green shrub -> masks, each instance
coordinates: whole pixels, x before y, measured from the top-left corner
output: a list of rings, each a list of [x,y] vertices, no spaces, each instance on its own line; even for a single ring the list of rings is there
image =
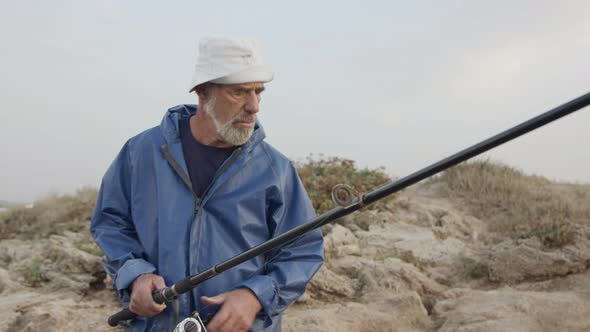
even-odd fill
[[[298,173],[301,178],[314,207],[317,213],[321,214],[335,207],[331,197],[331,193],[334,186],[338,184],[347,184],[359,193],[363,193],[374,189],[391,181],[391,180],[385,173],[383,168],[373,169],[358,169],[352,160],[334,157],[315,159],[311,156],[304,162],[296,162]],[[393,195],[373,204],[377,206],[384,206],[385,203],[393,199]]]
[[[23,269],[22,274],[24,278],[27,285],[31,287],[38,287],[44,279],[42,275],[41,268],[43,262],[41,258],[36,258],[31,261],[31,263]]]
[[[476,279],[487,278],[489,275],[489,268],[487,265],[480,262],[475,262],[469,267],[468,271],[471,278]]]

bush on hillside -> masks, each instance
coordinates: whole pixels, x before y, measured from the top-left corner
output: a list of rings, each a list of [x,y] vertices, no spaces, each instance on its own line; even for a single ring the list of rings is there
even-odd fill
[[[355,165],[354,161],[346,159],[334,157],[316,159],[310,156],[303,162],[296,163],[298,172],[302,180],[308,194],[317,213],[321,214],[335,207],[331,197],[331,193],[334,186],[338,184],[347,184],[359,193],[363,193],[374,189],[391,181],[390,177],[386,175],[383,168],[373,169],[358,169]],[[383,207],[386,203],[394,198],[394,194],[372,205],[374,207]]]

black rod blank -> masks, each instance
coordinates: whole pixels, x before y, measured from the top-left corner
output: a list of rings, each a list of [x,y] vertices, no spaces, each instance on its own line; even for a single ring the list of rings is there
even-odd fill
[[[214,266],[203,272],[186,278],[153,294],[154,301],[159,304],[173,300],[179,295],[192,289],[201,283],[233,267],[253,258],[294,240],[306,233],[353,212],[368,204],[372,203],[442,171],[516,138],[585,107],[590,104],[590,92],[575,99],[498,134],[409,175],[364,194],[353,204],[347,207],[337,207],[325,213],[302,225],[292,229],[280,235]],[[136,314],[126,308],[108,318],[109,325],[115,326],[121,321],[135,318]]]

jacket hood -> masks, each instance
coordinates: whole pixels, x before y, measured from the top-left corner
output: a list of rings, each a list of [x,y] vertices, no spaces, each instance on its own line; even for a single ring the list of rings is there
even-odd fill
[[[192,104],[182,104],[171,108],[166,112],[161,122],[160,127],[167,143],[170,144],[176,142],[180,139],[179,132],[179,120],[183,118],[188,117],[194,114],[198,111],[198,105]],[[263,128],[257,118],[254,131],[248,141],[242,146],[249,151],[262,141],[266,136]]]

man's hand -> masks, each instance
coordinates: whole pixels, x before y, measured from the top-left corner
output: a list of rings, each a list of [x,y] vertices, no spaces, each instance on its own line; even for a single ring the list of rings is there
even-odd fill
[[[134,281],[131,287],[131,294],[129,310],[141,317],[151,317],[157,315],[166,308],[166,304],[158,304],[153,301],[152,294],[154,292],[165,287],[164,279],[160,276],[153,274],[142,274]]]
[[[239,331],[248,331],[255,319],[256,315],[262,308],[260,303],[252,291],[248,289],[240,289],[224,293],[211,297],[201,296],[201,301],[207,305],[222,305],[222,307],[209,323],[207,326],[207,331],[212,332]]]

